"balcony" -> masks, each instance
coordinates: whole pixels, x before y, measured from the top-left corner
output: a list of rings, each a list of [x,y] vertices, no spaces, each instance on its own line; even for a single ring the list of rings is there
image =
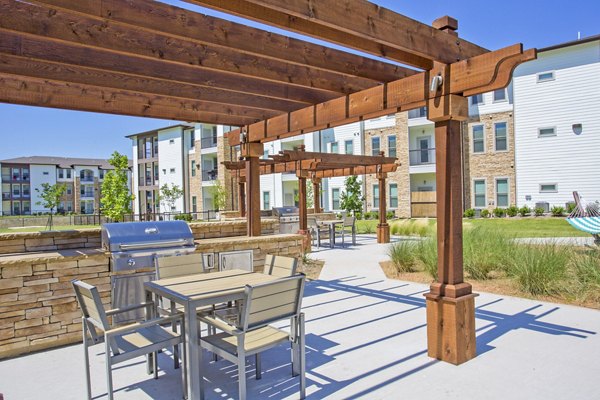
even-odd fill
[[[84,176],[80,178],[80,181],[83,182],[94,182],[94,177],[92,176]]]
[[[202,173],[202,181],[213,181],[217,179],[218,179],[218,169],[215,169],[211,170],[203,170]]]
[[[88,190],[86,191],[81,191],[80,194],[81,198],[94,198],[94,191],[90,191]]]
[[[411,166],[422,165],[435,164],[435,148],[428,148],[424,149],[409,150],[409,165]]]
[[[202,149],[213,148],[217,146],[217,137],[203,137],[205,138],[201,138],[200,143],[201,141],[201,147]]]

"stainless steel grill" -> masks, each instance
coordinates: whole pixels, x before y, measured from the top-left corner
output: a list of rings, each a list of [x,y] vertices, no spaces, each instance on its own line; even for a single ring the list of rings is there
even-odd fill
[[[297,233],[299,229],[299,209],[296,207],[289,206],[287,207],[273,207],[273,216],[279,219],[280,233]]]
[[[156,256],[172,256],[193,253],[195,248],[192,231],[185,221],[158,221],[149,222],[106,223],[102,227],[102,246],[104,250],[110,253],[110,265],[112,271],[122,273],[111,277],[111,302],[113,307],[121,307],[145,301],[143,283],[155,279],[155,272],[135,272],[141,269],[154,268],[154,261]],[[116,322],[123,322],[143,318],[143,311],[133,311],[129,313],[124,313]]]

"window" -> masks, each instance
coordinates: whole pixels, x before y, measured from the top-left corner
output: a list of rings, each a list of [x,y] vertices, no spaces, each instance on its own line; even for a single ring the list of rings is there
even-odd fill
[[[66,190],[66,194],[69,195],[73,194],[72,193],[72,188],[71,186],[67,186]]]
[[[351,140],[346,140],[344,144],[345,144],[345,154],[353,154],[353,141]]]
[[[427,113],[427,111],[426,107],[419,107],[421,108],[409,110],[408,113],[408,117],[409,119],[420,118],[426,117]]]
[[[378,208],[379,206],[379,197],[380,199],[379,192],[379,186],[380,185],[377,184],[373,185],[373,203],[372,207],[374,208]]]
[[[66,211],[70,212],[74,210],[73,209],[72,201],[66,201],[65,204]]]
[[[30,195],[30,185],[26,184],[22,185],[22,193],[24,197],[29,197]]]
[[[508,207],[509,203],[508,180],[508,179],[505,178],[501,179],[496,179],[496,207]]]
[[[173,174],[176,172],[175,168],[170,168],[170,173]]]
[[[192,177],[196,176],[196,164],[195,160],[192,160],[191,163],[191,175]]]
[[[269,157],[269,152],[268,150],[264,150],[263,157],[263,159],[268,159]]]
[[[195,130],[191,130],[190,133],[190,137],[189,135],[190,141],[190,147],[192,150],[195,146]]]
[[[263,193],[263,208],[264,210],[268,210],[271,208],[270,203],[270,192],[266,191],[264,192]]]
[[[537,82],[540,83],[554,80],[555,78],[554,72],[542,72],[544,73],[539,73],[537,76]]]
[[[485,180],[474,180],[473,182],[474,202],[474,206],[477,208],[486,208],[486,187]]]
[[[102,179],[100,180],[104,179],[105,171],[101,169],[100,171],[99,169],[99,179]]]
[[[20,197],[21,191],[21,186],[18,184],[13,184],[12,187],[12,191],[13,197]]]
[[[27,168],[23,168],[22,171],[22,179],[27,181],[28,179],[29,181],[29,169]]]
[[[64,177],[64,170],[62,169],[58,169],[58,177],[59,179],[63,179]]]
[[[12,171],[12,180],[20,180],[20,169],[18,168],[13,168]]]
[[[504,122],[494,124],[495,136],[495,151],[505,151],[508,149],[507,144],[507,124],[508,123]]]
[[[333,188],[332,191],[332,208],[333,210],[337,210],[340,209],[340,189],[338,188]]]
[[[398,206],[398,195],[397,184],[390,184],[389,187],[389,200],[390,202],[389,207],[392,208],[397,208]]]
[[[396,137],[395,135],[391,135],[389,136],[388,137],[388,156],[391,157],[395,157],[397,156],[396,143]]]
[[[196,213],[197,211],[197,198],[196,196],[192,196],[192,212]]]
[[[540,193],[557,193],[558,191],[556,182],[552,184],[540,184],[539,189]]]
[[[339,152],[339,146],[337,142],[334,142],[330,143],[330,152],[334,154],[340,153]]]
[[[25,214],[29,214],[31,212],[31,208],[30,203],[29,201],[24,201],[22,202],[23,208],[23,213]]]
[[[67,179],[71,179],[72,177],[72,170],[70,169],[66,169],[66,177]]]
[[[496,102],[506,101],[507,97],[506,96],[506,89],[498,89],[493,92],[493,101]]]
[[[371,141],[372,147],[372,155],[375,156],[379,156],[380,152],[380,138],[378,137],[373,137]]]
[[[538,137],[550,137],[555,136],[557,135],[555,127],[551,127],[547,128],[542,128],[538,129]]]
[[[471,104],[474,105],[484,104],[483,98],[483,94],[478,94],[471,97]]]
[[[473,153],[482,153],[485,151],[484,138],[484,126],[482,125],[475,125],[472,127],[473,143]]]
[[[43,174],[43,175],[47,175],[45,176],[49,175],[49,172],[48,171],[44,171]]]
[[[169,142],[169,144],[174,144],[175,142],[175,140],[174,139],[170,139]]]

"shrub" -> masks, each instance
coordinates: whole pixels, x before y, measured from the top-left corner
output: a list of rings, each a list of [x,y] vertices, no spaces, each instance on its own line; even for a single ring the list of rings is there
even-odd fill
[[[484,209],[482,210],[481,211],[480,216],[483,218],[487,218],[491,215],[490,214],[489,210],[485,209]]]
[[[388,249],[388,255],[395,267],[398,272],[414,272],[415,263],[417,262],[415,251],[417,246],[414,242],[406,241],[400,241],[400,242],[390,245]]]
[[[544,208],[540,207],[536,207],[534,210],[535,217],[536,216],[543,216],[545,211]]]
[[[519,214],[524,217],[530,215],[531,211],[531,209],[526,205],[525,205],[519,209]]]
[[[387,211],[386,216],[386,220],[390,220],[395,218],[395,212],[393,211]]]
[[[434,279],[437,280],[437,271],[438,273],[437,262],[438,259],[437,254],[437,242],[434,237],[430,237],[418,243],[416,247],[416,257],[420,262],[423,266],[425,271]]]
[[[377,224],[377,223],[378,222],[374,221],[361,220],[356,222],[356,229],[357,233],[362,234],[370,234],[375,232]]]
[[[420,220],[405,219],[403,220],[396,220],[391,223],[390,231],[394,235],[409,236],[426,236],[430,232],[431,228],[428,220]]]
[[[570,214],[574,211],[576,207],[576,203],[572,202],[568,202],[570,203],[567,203],[566,211],[569,215]]]
[[[493,211],[494,216],[499,218],[504,217],[506,213],[505,209],[497,207]]]
[[[174,216],[174,219],[177,220],[182,220],[187,222],[191,222],[192,220],[192,215],[188,213],[181,213],[183,214],[178,214]]]
[[[508,270],[509,274],[515,277],[521,289],[533,295],[548,294],[555,293],[558,289],[557,285],[565,276],[567,265],[571,256],[571,251],[564,247],[560,248],[555,244],[534,247],[532,246],[522,246],[518,248],[517,254],[510,258],[510,264]]]
[[[472,208],[471,208],[464,211],[464,217],[467,218],[473,218],[475,215],[475,210]]]
[[[573,265],[578,282],[586,289],[590,289],[596,291],[597,294],[600,290],[600,250],[595,250],[576,256],[573,260]]]
[[[478,280],[489,279],[491,271],[499,271],[504,270],[508,259],[515,251],[516,244],[507,236],[497,230],[481,227],[475,227],[475,228],[464,231],[463,240],[464,270],[472,278]]]
[[[561,206],[555,206],[551,208],[551,212],[552,216],[557,217],[562,217],[564,214],[565,209]]]
[[[513,205],[512,205],[506,209],[506,213],[509,217],[513,217],[517,216],[519,212],[519,208],[517,206]]]

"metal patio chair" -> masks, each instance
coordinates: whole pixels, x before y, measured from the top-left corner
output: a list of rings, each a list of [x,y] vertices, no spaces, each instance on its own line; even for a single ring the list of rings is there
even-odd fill
[[[300,376],[300,395],[303,400],[305,396],[305,338],[304,315],[301,311],[301,302],[303,294],[305,278],[303,273],[264,284],[246,286],[239,319],[236,323],[230,324],[219,319],[208,316],[201,317],[202,321],[219,329],[221,333],[206,336],[200,339],[201,346],[237,365],[238,369],[239,399],[246,400],[246,356],[257,355],[262,352],[283,343],[291,342],[292,352],[292,376]],[[283,320],[291,318],[290,333],[274,327],[269,324]],[[256,357],[256,379],[261,379],[261,366],[260,357]]]
[[[74,280],[72,283],[77,299],[82,310],[83,339],[87,392],[87,399],[92,400],[88,347],[100,343],[105,342],[105,351],[108,399],[113,400],[112,365],[144,355],[152,354],[152,369],[155,379],[158,379],[158,371],[157,352],[168,347],[175,347],[184,342],[184,329],[178,334],[169,329],[163,327],[162,324],[170,324],[176,322],[183,326],[184,322],[181,314],[151,319],[141,322],[132,323],[124,326],[112,327],[108,321],[108,317],[124,312],[142,308],[146,308],[147,317],[152,315],[153,302],[147,302],[122,308],[105,311],[97,288],[79,280]],[[182,383],[184,398],[187,397],[187,389],[185,359],[185,350],[183,354]]]
[[[270,275],[283,278],[295,275],[298,264],[298,259],[293,257],[288,257],[284,256],[274,255],[267,254],[265,260],[265,265],[263,271],[264,274]]]
[[[316,217],[307,217],[307,225],[311,232],[311,236],[314,243],[316,237],[317,246],[321,248],[321,240],[326,239],[331,240],[329,228],[318,223]]]

